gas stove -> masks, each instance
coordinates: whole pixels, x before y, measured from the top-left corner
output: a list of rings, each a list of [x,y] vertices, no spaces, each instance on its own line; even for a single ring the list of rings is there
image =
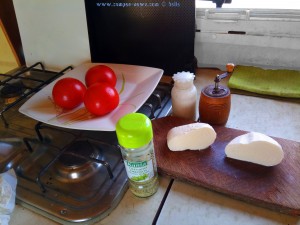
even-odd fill
[[[23,67],[9,74],[1,74],[0,97],[0,108],[1,112],[0,129],[1,138],[0,143],[2,152],[0,156],[0,173],[13,168],[17,176],[18,181],[17,190],[17,203],[60,223],[67,224],[81,223],[88,224],[93,223],[105,217],[118,205],[128,188],[127,177],[115,132],[93,131],[67,129],[53,126],[36,121],[18,112],[18,108],[32,95],[54,80],[73,68],[70,66],[59,72],[46,71],[42,63],[39,62],[30,67]],[[171,101],[170,94],[172,85],[160,82],[153,93],[138,111],[145,114],[151,119],[162,117],[171,113]]]

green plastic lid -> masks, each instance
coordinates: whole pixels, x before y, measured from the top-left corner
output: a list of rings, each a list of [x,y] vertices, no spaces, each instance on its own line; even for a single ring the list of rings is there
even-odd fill
[[[138,148],[143,146],[149,143],[153,137],[152,126],[151,120],[146,116],[144,114],[138,113],[131,113],[124,116],[120,119],[119,120],[116,125],[116,132],[119,144],[123,147],[126,148]]]

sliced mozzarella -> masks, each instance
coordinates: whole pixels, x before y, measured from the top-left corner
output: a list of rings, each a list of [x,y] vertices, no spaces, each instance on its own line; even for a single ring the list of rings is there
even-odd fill
[[[208,147],[215,141],[216,137],[216,133],[212,127],[208,124],[204,123],[191,123],[193,124],[184,125],[175,127],[169,130],[168,134],[167,135],[167,144],[170,150],[174,151],[193,150],[198,150],[205,149]]]
[[[254,163],[266,166],[274,166],[280,163],[284,157],[284,153],[280,144],[272,138],[266,135],[256,132],[251,132],[246,134],[239,136],[235,138],[230,142],[228,144],[225,148],[225,153],[227,157],[235,159]]]

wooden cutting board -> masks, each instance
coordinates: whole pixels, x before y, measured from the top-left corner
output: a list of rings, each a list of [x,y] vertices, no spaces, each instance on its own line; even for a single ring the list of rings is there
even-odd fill
[[[217,139],[209,148],[199,151],[193,151],[189,150],[178,152],[170,151],[167,146],[167,134],[170,129],[176,126],[192,123],[195,121],[192,121],[169,116],[151,121],[153,125],[155,151],[159,173],[166,175],[210,189],[250,203],[295,216],[300,216],[300,143],[294,141],[273,137],[283,148],[285,155],[284,159],[279,165],[272,167],[266,167],[254,164],[227,158],[224,151],[226,145],[234,138],[248,132],[235,129],[228,128],[221,126],[213,126],[217,134]]]

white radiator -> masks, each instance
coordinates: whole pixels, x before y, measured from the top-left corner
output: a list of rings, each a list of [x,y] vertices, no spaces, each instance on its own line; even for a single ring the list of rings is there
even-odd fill
[[[224,65],[229,62],[237,64],[260,66],[264,68],[277,68],[300,69],[300,12],[296,10],[256,10],[234,9],[197,9],[196,16],[196,20],[197,28],[195,44],[195,54],[198,60],[198,66],[203,67],[216,67],[224,69]]]

